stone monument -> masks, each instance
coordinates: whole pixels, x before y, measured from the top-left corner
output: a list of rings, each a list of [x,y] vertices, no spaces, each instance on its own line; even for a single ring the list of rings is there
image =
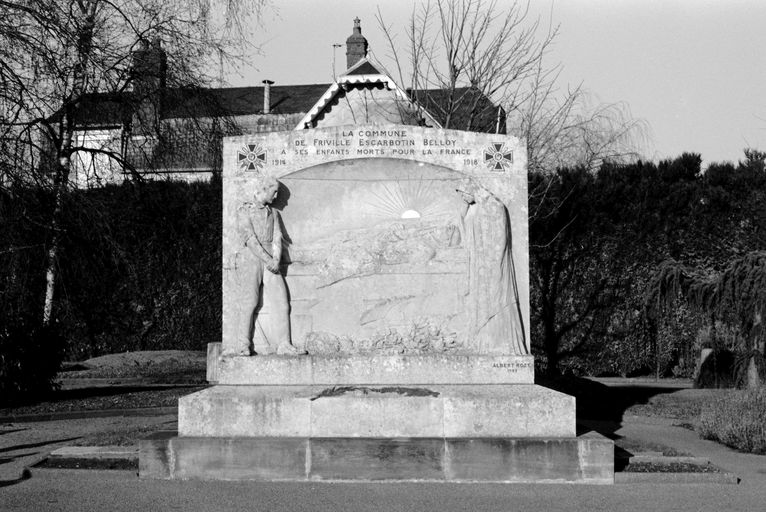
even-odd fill
[[[293,480],[352,480],[561,481],[605,483],[613,482],[613,444],[598,435],[575,436],[575,398],[534,384],[534,363],[530,354],[526,151],[515,137],[412,126],[372,124],[301,130],[225,139],[223,185],[223,340],[209,363],[218,385],[180,399],[178,436],[142,441],[140,473],[143,477]]]

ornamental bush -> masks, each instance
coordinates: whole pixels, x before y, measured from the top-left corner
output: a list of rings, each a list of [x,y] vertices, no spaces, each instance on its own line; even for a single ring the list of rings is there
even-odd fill
[[[755,390],[741,391],[732,391],[731,394],[704,407],[700,415],[699,425],[697,430],[701,437],[721,443],[741,451],[758,454],[766,454],[766,387],[761,387]]]

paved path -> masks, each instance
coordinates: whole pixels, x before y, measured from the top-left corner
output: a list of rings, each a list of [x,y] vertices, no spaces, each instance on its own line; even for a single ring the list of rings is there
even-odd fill
[[[177,426],[177,414],[142,417],[129,417],[121,416],[21,423],[8,423],[0,425],[0,487],[5,482],[19,480],[25,467],[29,467],[44,459],[49,453],[58,448],[74,444],[86,437],[112,431],[119,431],[128,429],[150,432],[160,430],[174,430]],[[0,512],[4,507],[0,506]]]
[[[622,427],[615,433],[619,435],[647,442],[659,443],[674,448],[680,452],[689,453],[695,456],[706,457],[715,465],[737,475],[741,479],[740,486],[753,487],[762,490],[764,501],[762,507],[756,510],[766,510],[766,456],[740,453],[720,444],[710,441],[701,439],[696,433],[684,428],[672,426],[677,420],[631,416],[623,417]]]
[[[616,485],[612,486],[497,484],[290,483],[153,481],[139,480],[134,473],[121,471],[35,470],[32,479],[0,489],[0,507],[4,512],[53,510],[87,512],[92,511],[181,510],[185,512],[206,511],[347,511],[361,512],[368,511],[556,511],[579,512],[618,511],[622,512],[671,511],[763,511],[764,496],[752,487],[729,485]]]

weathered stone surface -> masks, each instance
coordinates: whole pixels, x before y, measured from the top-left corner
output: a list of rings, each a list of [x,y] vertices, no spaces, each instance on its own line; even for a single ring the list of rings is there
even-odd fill
[[[290,480],[425,481],[610,484],[614,482],[613,443],[602,436],[591,433],[577,438],[557,439],[525,438],[429,438],[396,439],[366,438],[209,438],[202,437],[153,439],[140,441],[141,461],[139,473],[141,478],[222,479],[229,480]]]
[[[579,482],[595,484],[611,484],[614,480],[613,442],[597,434],[591,433],[576,439],[507,439],[448,439],[446,443],[448,452],[446,472],[449,480],[555,483],[562,482]]]
[[[161,431],[152,434],[139,441],[139,476],[146,478],[157,478],[161,479],[172,478],[171,472],[174,468],[174,462],[168,458],[171,456],[170,440],[177,437],[177,432],[171,431]]]
[[[579,449],[578,454],[581,461],[580,468],[583,478],[593,481],[603,481],[603,483],[613,483],[614,477],[614,443],[609,439],[596,432],[590,432],[578,437],[579,444],[578,445]]]
[[[311,467],[309,473],[310,479],[318,480],[444,480],[445,443],[443,439],[419,439],[415,442],[411,439],[354,439],[330,438],[330,439],[311,439]]]
[[[221,356],[221,342],[207,343],[206,370],[206,379],[209,383],[214,384],[218,383],[219,379],[219,360]]]
[[[261,439],[233,438],[217,438],[205,439],[176,437],[170,441],[170,449],[173,454],[173,478],[186,479],[194,478],[224,480],[296,480],[305,479],[307,460],[308,440],[288,437]]]
[[[274,436],[305,437],[575,437],[575,403],[573,397],[540,386],[520,384],[516,385],[449,386],[441,385],[405,386],[216,386],[179,399],[179,432],[181,436],[262,437]]]
[[[310,403],[311,391],[300,387],[277,387],[225,386],[220,385],[179,398],[179,408],[178,428],[181,436],[238,436],[247,437],[270,436],[309,436],[311,420]]]
[[[311,404],[311,437],[379,437],[386,438],[409,437],[435,437],[443,435],[444,411],[443,389],[438,391],[430,388],[380,387],[357,386],[345,388],[326,388],[317,394]]]
[[[236,352],[236,325],[242,325],[242,306],[248,294],[239,281],[245,248],[236,235],[236,212],[251,199],[256,178],[265,174],[278,178],[283,185],[273,205],[281,214],[284,241],[283,270],[290,297],[290,317],[293,345],[315,354],[477,353],[492,354],[528,353],[529,330],[527,202],[524,148],[515,137],[395,125],[365,125],[276,133],[262,136],[226,139],[224,153],[223,264],[223,353]],[[476,199],[473,209],[456,190],[470,183]],[[501,277],[498,290],[488,290],[485,281],[496,275]],[[267,303],[257,313],[266,319],[271,313]]]
[[[489,386],[465,386],[457,389],[457,393],[444,395],[444,437],[574,437],[576,432],[575,399],[570,396],[541,386],[529,385]]]
[[[212,361],[217,366],[218,379],[221,384],[254,385],[369,385],[464,384],[531,384],[534,380],[533,356],[441,355],[425,355],[316,356],[306,357],[280,357],[274,356],[223,358]]]

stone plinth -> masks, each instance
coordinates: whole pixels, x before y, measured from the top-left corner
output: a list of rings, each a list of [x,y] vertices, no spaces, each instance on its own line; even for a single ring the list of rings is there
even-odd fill
[[[378,386],[216,386],[179,399],[179,435],[186,437],[334,437],[347,438],[370,437],[451,437],[458,438],[497,437],[574,438],[575,434],[575,401],[573,397],[543,387],[530,384],[511,385],[480,385]]]
[[[317,386],[344,385],[399,385],[404,386],[438,384],[532,384],[534,380],[534,363],[531,356],[449,355],[378,355],[287,357],[269,356],[247,357],[209,357],[208,362],[216,366],[217,383],[230,385]]]
[[[277,438],[229,437],[175,437],[174,432],[141,441],[139,472],[142,478],[290,481],[344,480],[349,481],[426,481],[611,484],[614,480],[613,457],[613,442],[598,434],[591,433],[575,438],[553,439],[525,438],[415,438],[403,439],[355,438],[351,439],[286,437]]]

